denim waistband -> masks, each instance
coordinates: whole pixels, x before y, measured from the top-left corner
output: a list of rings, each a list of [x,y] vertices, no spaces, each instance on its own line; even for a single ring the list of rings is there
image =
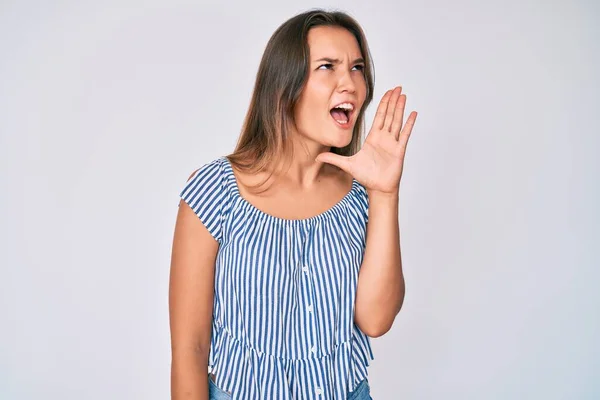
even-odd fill
[[[348,393],[347,400],[372,400],[370,393],[370,387],[367,378],[365,378],[358,384],[354,391]],[[228,393],[216,385],[213,380],[209,376],[209,400],[231,400],[232,398],[231,394]]]

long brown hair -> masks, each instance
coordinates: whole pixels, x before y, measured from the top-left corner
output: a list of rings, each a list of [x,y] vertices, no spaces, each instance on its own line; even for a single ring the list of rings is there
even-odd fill
[[[363,30],[357,22],[350,15],[339,11],[330,12],[320,9],[315,9],[296,15],[282,24],[271,37],[261,59],[249,108],[246,115],[243,127],[234,152],[227,156],[231,163],[242,171],[256,173],[264,170],[273,162],[277,163],[283,157],[290,154],[289,128],[294,122],[294,110],[306,82],[310,63],[307,37],[310,29],[319,26],[331,26],[344,28],[355,36],[365,62],[364,73],[367,89],[365,102],[358,114],[351,141],[348,145],[342,148],[331,148],[332,153],[348,156],[355,154],[360,149],[364,127],[364,111],[373,98],[374,78],[371,56]]]

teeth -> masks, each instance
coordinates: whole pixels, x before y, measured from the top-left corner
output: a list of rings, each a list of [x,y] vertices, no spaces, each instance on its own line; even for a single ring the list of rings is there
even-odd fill
[[[352,104],[350,103],[343,103],[333,107],[336,108],[340,108],[348,110],[353,110],[354,108]]]

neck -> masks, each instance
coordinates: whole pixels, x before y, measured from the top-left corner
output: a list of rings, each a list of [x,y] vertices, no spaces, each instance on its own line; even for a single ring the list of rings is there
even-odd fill
[[[315,160],[318,154],[330,151],[332,147],[327,147],[316,143],[312,143],[296,139],[291,141],[291,148],[287,155],[283,156],[278,165],[274,166],[274,170],[277,177],[280,177],[300,186],[308,187],[320,180],[325,175],[334,171],[336,167]]]

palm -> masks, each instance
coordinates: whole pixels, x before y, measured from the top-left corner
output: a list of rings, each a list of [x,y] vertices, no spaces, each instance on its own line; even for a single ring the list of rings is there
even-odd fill
[[[397,88],[392,91],[388,91],[383,97],[378,107],[373,125],[360,151],[354,155],[349,157],[342,156],[331,153],[321,153],[317,159],[337,166],[349,173],[369,190],[391,193],[397,192],[402,174],[404,158],[406,150],[407,142],[415,122],[417,113],[412,111],[403,127],[403,118],[406,96],[401,94],[401,88]]]
[[[360,151],[356,154],[348,158],[348,165],[347,172],[351,174],[355,179],[369,189],[385,192],[391,192],[397,187],[401,177],[402,165],[402,155],[398,153],[396,143],[390,143],[390,141],[396,142],[394,138],[390,136],[383,137],[378,135],[373,135],[370,133],[367,138]]]

